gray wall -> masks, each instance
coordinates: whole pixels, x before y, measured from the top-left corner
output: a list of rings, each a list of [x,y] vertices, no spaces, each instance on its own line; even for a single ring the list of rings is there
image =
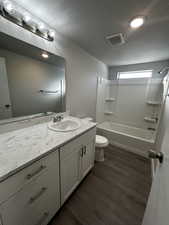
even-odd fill
[[[166,98],[166,102],[165,104],[163,113],[161,119],[160,128],[159,126],[158,133],[156,143],[156,150],[159,151],[163,151],[163,152],[165,156],[169,155],[169,147],[168,149],[169,143],[169,97]]]
[[[102,76],[107,77],[107,66],[95,58],[90,55],[85,51],[76,45],[76,44],[60,34],[56,32],[55,42],[50,42],[45,40],[4,19],[5,18],[1,18],[1,22],[0,31],[31,44],[45,50],[47,50],[52,53],[64,57],[66,60],[66,70],[67,88],[66,99],[67,109],[74,115],[79,114],[83,114],[86,116],[90,116],[95,118],[96,112],[96,100],[97,78],[98,76]]]
[[[10,51],[0,49],[0,57],[4,57],[6,62],[7,73],[9,86],[10,95],[12,106],[12,110],[13,116],[22,116],[49,111],[60,112],[62,111],[61,98],[60,92],[54,95],[51,94],[49,95],[42,94],[37,91],[42,90],[47,90],[54,91],[59,90],[60,86],[60,80],[65,80],[65,71],[57,66],[51,64],[45,63],[35,59],[21,55],[15,53]]]
[[[147,63],[137,64],[121,66],[115,66],[117,67],[110,66],[108,70],[109,75],[108,75],[110,80],[112,80],[113,78],[113,80],[117,78],[117,73],[120,72],[134,71],[141,70],[146,70],[153,69],[153,76],[158,77],[156,76],[160,76],[158,72],[164,67],[167,66],[169,66],[169,60],[164,60],[166,61],[160,61]]]

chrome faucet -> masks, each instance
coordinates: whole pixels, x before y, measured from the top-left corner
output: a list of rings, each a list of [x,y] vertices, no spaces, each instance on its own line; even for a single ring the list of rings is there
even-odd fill
[[[53,121],[54,123],[59,122],[62,120],[63,120],[64,116],[63,118],[63,115],[58,115],[54,117],[53,116]]]

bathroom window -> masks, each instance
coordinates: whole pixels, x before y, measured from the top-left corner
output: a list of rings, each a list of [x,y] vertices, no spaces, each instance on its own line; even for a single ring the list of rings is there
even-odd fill
[[[118,76],[117,74],[118,79],[131,79],[146,78],[151,78],[152,76],[152,72],[154,71],[150,70],[139,70],[141,71],[136,71],[122,72],[118,72]]]

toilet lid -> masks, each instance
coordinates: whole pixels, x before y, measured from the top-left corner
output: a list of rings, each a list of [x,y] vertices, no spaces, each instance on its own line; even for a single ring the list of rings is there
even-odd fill
[[[102,136],[98,135],[96,135],[96,147],[106,147],[108,144],[108,139]]]

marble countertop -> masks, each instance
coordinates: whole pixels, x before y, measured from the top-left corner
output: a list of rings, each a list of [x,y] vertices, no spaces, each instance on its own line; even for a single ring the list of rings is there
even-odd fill
[[[25,167],[29,164],[35,161],[51,151],[58,148],[77,136],[92,128],[96,127],[96,123],[90,122],[83,119],[79,119],[81,126],[80,128],[74,131],[68,132],[56,132],[48,129],[48,122],[43,123],[29,127],[5,133],[0,135],[0,182],[21,169]]]

